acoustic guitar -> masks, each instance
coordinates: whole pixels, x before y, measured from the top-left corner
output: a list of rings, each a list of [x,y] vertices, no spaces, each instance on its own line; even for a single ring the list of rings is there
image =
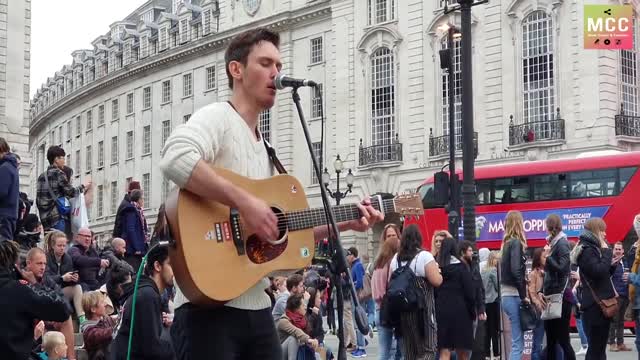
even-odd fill
[[[175,241],[174,246],[170,247],[170,256],[175,277],[184,295],[194,304],[209,305],[220,305],[239,296],[263,278],[277,272],[296,271],[309,265],[314,256],[315,248],[313,228],[326,223],[323,208],[309,209],[304,188],[295,177],[288,175],[277,175],[268,179],[256,180],[247,178],[221,168],[215,168],[216,173],[269,204],[278,218],[279,238],[266,241],[261,240],[245,227],[238,211],[220,203],[202,198],[186,190],[180,189],[174,191],[168,196],[165,205],[167,219],[172,236]],[[406,194],[383,200],[379,195],[371,199],[374,208],[386,214],[419,215],[423,213],[422,204],[418,194]],[[337,222],[359,219],[361,215],[355,204],[335,206],[332,210]]]

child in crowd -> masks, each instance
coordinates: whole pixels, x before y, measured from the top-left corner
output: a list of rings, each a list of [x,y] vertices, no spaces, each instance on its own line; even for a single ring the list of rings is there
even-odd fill
[[[61,332],[55,331],[47,331],[43,336],[43,340],[42,344],[43,352],[38,355],[44,360],[62,360],[67,353],[67,346],[65,342],[65,337]]]
[[[112,340],[112,336],[115,322],[107,313],[106,306],[107,306],[106,297],[101,291],[92,291],[83,294],[82,304],[84,309],[87,321],[81,325],[80,329],[83,335],[84,345],[90,360],[100,360],[109,358],[109,346]]]

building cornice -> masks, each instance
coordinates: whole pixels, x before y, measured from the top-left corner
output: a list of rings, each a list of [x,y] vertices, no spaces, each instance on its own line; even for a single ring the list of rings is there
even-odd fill
[[[174,64],[184,62],[201,55],[224,48],[234,36],[242,32],[258,26],[263,26],[276,31],[282,31],[324,18],[330,18],[331,8],[327,2],[291,11],[286,11],[257,21],[204,37],[195,41],[160,53],[124,67],[70,93],[32,119],[29,129],[29,134],[38,133],[50,118],[75,105],[85,99],[92,98],[121,86],[125,82],[129,82],[161,70]]]

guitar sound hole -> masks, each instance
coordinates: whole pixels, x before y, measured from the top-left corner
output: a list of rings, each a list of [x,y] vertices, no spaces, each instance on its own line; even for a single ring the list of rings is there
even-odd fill
[[[282,254],[286,248],[289,240],[286,240],[280,244],[274,245],[266,241],[262,241],[255,235],[250,235],[247,240],[246,245],[246,251],[247,255],[252,262],[258,264],[262,264],[270,261],[276,258]],[[281,239],[286,236],[287,228],[286,216],[279,208],[271,207],[272,211],[278,216],[278,222],[279,234],[278,239],[275,240]]]

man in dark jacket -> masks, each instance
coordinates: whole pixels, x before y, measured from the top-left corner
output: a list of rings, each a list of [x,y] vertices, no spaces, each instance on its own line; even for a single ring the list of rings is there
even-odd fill
[[[146,235],[145,222],[142,216],[141,210],[143,206],[142,190],[132,190],[130,197],[130,202],[122,211],[122,220],[120,237],[126,241],[126,252],[125,259],[133,268],[137,272],[141,262],[142,257],[146,252]]]
[[[0,138],[0,234],[7,239],[13,240],[16,229],[16,224],[18,217],[19,186],[18,163],[16,157],[10,153],[10,149],[8,144],[4,138]]]
[[[110,245],[104,248],[101,254],[101,258],[109,260],[110,264],[109,270],[113,270],[117,268],[121,268],[126,271],[132,274],[134,273],[133,267],[125,261],[126,247],[126,242],[121,238],[117,237],[112,240]]]
[[[124,300],[123,315],[118,328],[112,351],[115,355],[116,360],[126,360],[130,331],[133,331],[133,337],[131,353],[131,359],[152,359],[156,360],[173,359],[174,355],[172,344],[161,336],[163,330],[161,296],[166,288],[173,285],[173,273],[167,247],[156,247],[150,253],[144,270],[145,274],[140,278],[136,302],[135,321],[131,330],[131,310],[133,298],[134,282],[122,285],[124,292],[123,296]]]
[[[68,252],[71,257],[73,263],[74,269],[78,270],[79,279],[79,283],[82,287],[84,291],[96,290],[101,286],[97,280],[98,272],[100,268],[109,268],[109,260],[104,259],[100,259],[95,249],[92,245],[92,234],[90,230],[86,228],[80,228],[75,238],[76,244],[70,248]]]
[[[16,243],[5,239],[0,239],[0,320],[0,353],[3,359],[27,359],[34,343],[34,328],[36,319],[51,321],[66,321],[70,315],[64,299],[57,293],[33,281],[31,285],[25,280],[15,280],[18,276],[14,267],[18,257],[18,247]],[[32,273],[30,279],[35,280]]]
[[[115,237],[120,237],[122,230],[121,228],[122,224],[122,212],[130,203],[130,195],[131,191],[136,190],[141,190],[140,183],[137,181],[130,181],[127,192],[124,197],[119,206],[116,213],[116,217],[114,223],[114,227],[112,235]]]

